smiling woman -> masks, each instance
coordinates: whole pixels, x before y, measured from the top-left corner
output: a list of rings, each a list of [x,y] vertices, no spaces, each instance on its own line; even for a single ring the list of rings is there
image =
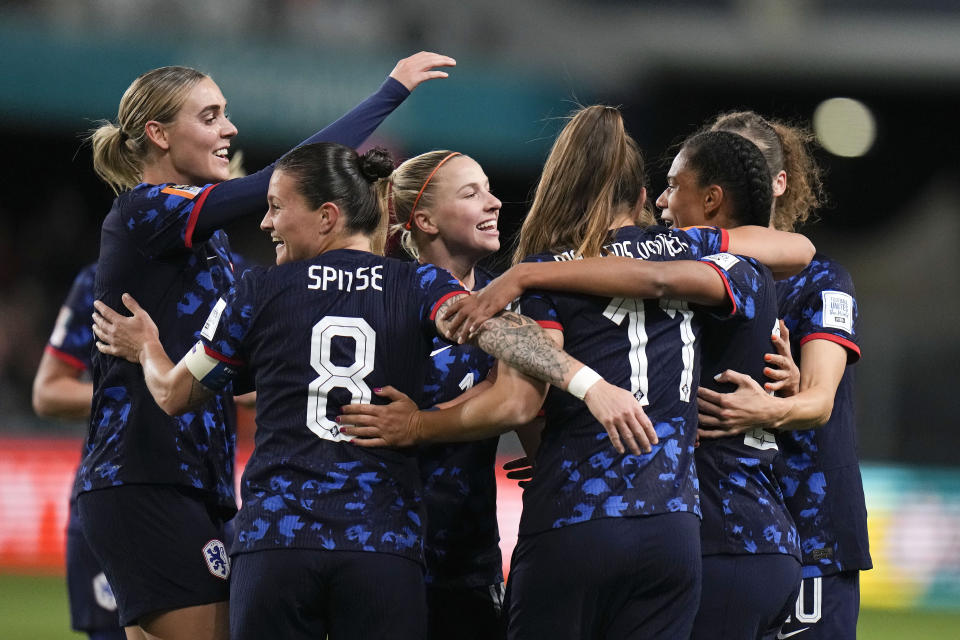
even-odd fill
[[[235,419],[230,388],[210,397],[191,414],[170,418],[151,400],[138,366],[96,352],[92,365],[94,392],[90,427],[75,489],[84,532],[115,592],[120,618],[129,638],[161,637],[226,638],[229,562],[222,524],[236,512],[233,477]],[[188,351],[208,315],[235,284],[233,258],[223,224],[261,212],[274,165],[242,178],[229,180],[229,148],[238,131],[226,113],[227,100],[208,75],[188,67],[164,67],[144,73],[129,86],[120,103],[116,124],[107,121],[90,134],[95,171],[118,195],[103,223],[95,297],[118,308],[123,293],[132,293],[157,320],[166,352],[178,357]],[[335,141],[355,148],[423,81],[448,75],[434,67],[454,66],[454,59],[423,51],[399,62],[379,90],[341,119],[308,138],[306,142]]]
[[[427,516],[424,543],[426,567],[429,638],[499,638],[505,634],[505,621],[502,616],[503,580],[496,510],[495,457],[499,439],[498,435],[477,441],[427,445],[419,448],[419,465]],[[398,219],[393,231],[401,233],[403,247],[422,264],[434,264],[447,270],[472,290],[481,289],[492,280],[492,274],[477,266],[478,261],[500,249],[498,224],[501,202],[491,191],[489,180],[480,165],[469,156],[446,150],[434,150],[407,160],[380,184],[381,200]],[[424,391],[426,403],[431,406],[452,401],[466,392],[472,394],[491,384],[485,381],[496,360],[477,346],[466,344],[453,345],[439,337],[434,338]]]

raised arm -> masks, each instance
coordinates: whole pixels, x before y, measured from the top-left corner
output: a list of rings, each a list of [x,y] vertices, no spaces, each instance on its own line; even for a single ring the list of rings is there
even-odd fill
[[[169,415],[176,415],[198,406],[216,394],[199,382],[186,364],[188,354],[175,365],[166,353],[160,341],[157,328],[148,313],[128,294],[123,294],[122,301],[133,316],[123,316],[100,301],[95,301],[94,330],[97,339],[96,346],[100,352],[125,359],[142,366],[147,387],[160,408]]]
[[[434,67],[453,67],[457,64],[453,58],[432,52],[421,52],[400,60],[380,88],[350,111],[297,145],[319,142],[335,142],[354,148],[360,146],[376,129],[410,94],[420,84],[433,78],[446,78],[449,74]],[[202,206],[204,214],[197,218],[195,234],[199,237],[221,227],[226,223],[248,214],[263,211],[267,189],[274,164],[270,165],[247,176],[216,185],[209,189],[209,195],[197,207]]]

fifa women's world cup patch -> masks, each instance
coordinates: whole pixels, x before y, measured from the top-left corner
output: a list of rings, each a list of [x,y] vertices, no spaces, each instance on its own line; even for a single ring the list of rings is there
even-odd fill
[[[739,262],[738,258],[732,254],[728,253],[720,253],[706,256],[702,259],[711,261],[725,271],[729,271],[733,266]]]
[[[231,566],[230,558],[222,541],[214,539],[205,544],[202,551],[204,559],[210,573],[216,577],[226,580],[229,578]]]
[[[849,334],[853,334],[853,297],[847,293],[839,291],[830,291],[824,290],[822,294],[822,316],[821,325],[825,328],[832,328],[842,330]]]

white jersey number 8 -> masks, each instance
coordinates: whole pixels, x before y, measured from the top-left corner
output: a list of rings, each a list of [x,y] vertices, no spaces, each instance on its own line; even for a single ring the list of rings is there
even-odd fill
[[[320,438],[336,441],[346,441],[352,438],[340,433],[338,424],[327,417],[327,395],[333,388],[343,388],[351,393],[351,404],[371,402],[372,391],[363,379],[374,370],[376,338],[375,330],[364,320],[357,318],[326,316],[312,328],[310,363],[319,376],[312,381],[308,388],[306,426]],[[353,363],[345,366],[334,364],[331,360],[331,344],[334,337],[352,338],[355,346]]]

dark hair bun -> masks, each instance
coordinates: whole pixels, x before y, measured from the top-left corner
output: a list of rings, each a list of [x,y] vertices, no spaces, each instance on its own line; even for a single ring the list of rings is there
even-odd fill
[[[359,156],[360,171],[369,182],[376,182],[378,179],[387,177],[392,173],[394,166],[394,161],[389,151],[382,147],[374,147],[363,154]]]

